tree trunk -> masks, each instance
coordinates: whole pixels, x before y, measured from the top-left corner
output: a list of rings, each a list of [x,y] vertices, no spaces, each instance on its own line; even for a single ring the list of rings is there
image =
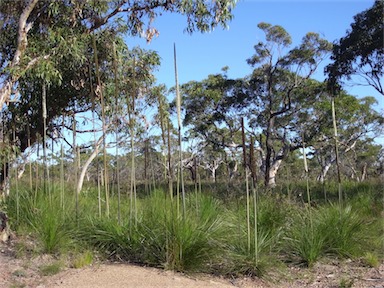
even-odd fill
[[[22,12],[19,19],[18,28],[18,32],[17,47],[13,58],[8,68],[16,68],[20,63],[22,59],[24,53],[27,47],[28,42],[27,39],[27,35],[29,31],[32,27],[32,23],[27,23],[29,16],[39,0],[31,0],[26,6]],[[11,74],[3,83],[4,83],[0,90],[0,109],[2,109],[4,104],[9,101],[12,93],[12,89],[19,78]],[[25,69],[26,70],[32,66],[36,63],[38,58],[35,58],[30,61]]]
[[[9,196],[10,191],[9,174],[9,164],[10,163],[6,162],[1,165],[0,178],[0,195],[5,196]]]
[[[367,163],[364,163],[363,168],[362,166],[362,170],[361,181],[365,181],[367,176]]]
[[[6,242],[9,240],[11,235],[8,223],[8,218],[6,214],[4,212],[0,211],[0,242]]]
[[[273,188],[276,186],[276,182],[275,178],[277,174],[279,168],[282,162],[282,159],[278,159],[280,160],[275,160],[272,164],[268,172],[268,178],[267,187],[272,188]]]
[[[193,167],[188,167],[186,168],[190,171],[191,179],[193,182],[196,182],[196,172],[195,167],[191,166]]]
[[[84,180],[86,174],[89,166],[99,153],[99,148],[101,144],[103,141],[103,135],[102,138],[101,136],[96,144],[96,145],[95,149],[89,157],[86,162],[82,168],[77,184],[76,190],[77,194],[81,194],[79,193],[81,192]]]
[[[332,165],[332,163],[335,161],[331,161],[329,162],[324,165],[322,165],[320,174],[318,175],[317,180],[318,181],[321,183],[324,183],[325,179],[326,176],[329,170]]]

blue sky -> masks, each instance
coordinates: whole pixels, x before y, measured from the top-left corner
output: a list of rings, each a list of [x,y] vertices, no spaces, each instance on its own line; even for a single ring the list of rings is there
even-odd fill
[[[332,42],[344,36],[353,21],[353,16],[360,12],[369,8],[373,5],[373,0],[268,0],[240,0],[234,9],[234,19],[228,23],[229,27],[226,31],[220,27],[209,33],[204,34],[197,32],[191,35],[184,32],[186,25],[186,18],[180,15],[172,14],[164,14],[155,20],[154,25],[160,32],[159,36],[155,38],[148,44],[144,39],[132,38],[126,38],[127,44],[131,47],[139,45],[146,49],[156,50],[162,59],[162,64],[156,74],[159,83],[164,83],[169,87],[175,85],[173,59],[173,44],[176,42],[179,82],[183,83],[193,80],[202,80],[210,74],[219,73],[224,65],[229,67],[228,76],[236,78],[246,76],[251,72],[251,68],[247,65],[246,61],[253,53],[253,46],[263,39],[263,32],[256,27],[258,23],[265,22],[284,27],[292,37],[294,47],[299,44],[302,37],[308,32],[317,32],[324,38]],[[379,101],[378,110],[384,109],[384,97],[368,87],[345,87],[351,94],[359,96],[375,96]],[[322,70],[315,76],[319,80],[324,80]]]

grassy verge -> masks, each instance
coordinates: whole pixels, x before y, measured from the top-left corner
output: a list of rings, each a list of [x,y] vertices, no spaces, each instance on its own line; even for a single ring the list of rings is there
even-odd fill
[[[177,205],[177,201],[161,190],[155,191],[150,195],[141,197],[137,200],[137,211],[135,218],[131,218],[129,194],[122,197],[120,205],[121,221],[117,221],[117,197],[111,196],[109,217],[105,216],[105,208],[99,216],[98,203],[93,192],[80,196],[79,213],[75,213],[75,198],[72,192],[66,193],[64,202],[59,189],[52,189],[50,196],[38,191],[19,190],[18,200],[14,192],[3,204],[11,220],[12,228],[21,238],[26,235],[35,240],[34,252],[56,255],[71,255],[71,267],[81,267],[94,262],[94,253],[100,253],[106,257],[184,272],[205,272],[229,275],[251,275],[262,276],[267,274],[278,266],[288,262],[300,265],[312,266],[323,257],[362,259],[367,265],[375,267],[382,261],[383,234],[382,199],[378,197],[378,191],[369,186],[362,186],[355,189],[343,207],[328,201],[308,207],[300,200],[288,199],[275,192],[262,194],[258,197],[256,207],[251,205],[249,229],[247,223],[247,215],[245,197],[229,198],[221,201],[216,197],[191,193],[187,195],[185,215]],[[250,203],[256,203],[251,196]]]

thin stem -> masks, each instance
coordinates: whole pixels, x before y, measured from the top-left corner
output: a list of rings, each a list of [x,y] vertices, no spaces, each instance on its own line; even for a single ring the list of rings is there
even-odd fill
[[[95,61],[96,69],[96,75],[98,88],[97,91],[100,97],[102,114],[102,120],[103,142],[103,153],[104,175],[104,185],[106,205],[106,216],[109,217],[109,198],[108,175],[107,162],[106,139],[106,125],[105,108],[105,104],[102,85],[100,74],[97,51],[96,40],[95,36],[93,35],[94,60]]]
[[[182,137],[181,132],[182,128],[181,117],[181,98],[179,90],[178,75],[177,69],[176,52],[176,46],[174,43],[174,66],[175,72],[176,92],[177,108],[178,126],[178,130],[179,152],[179,166],[181,186],[182,197],[183,213],[183,217],[185,217],[186,209],[185,197],[184,180],[183,176],[182,157]]]
[[[339,158],[338,143],[338,135],[337,128],[336,115],[335,108],[334,97],[332,97],[332,102],[331,100],[332,108],[332,116],[334,132],[335,152],[336,160],[337,172],[338,180],[338,184],[339,204],[341,208],[342,206],[343,200],[342,193],[342,189],[341,185],[342,183],[341,179],[340,164]]]
[[[118,86],[118,61],[116,49],[116,44],[117,43],[113,42],[113,56],[114,76],[115,80],[114,87],[115,106],[116,114],[116,127],[115,131],[116,149],[116,154],[115,152],[116,160],[116,177],[117,183],[118,205],[118,220],[119,226],[121,223],[121,210],[120,206],[121,202],[120,179],[120,172],[119,153],[119,149],[118,124],[118,116],[120,111],[118,111],[118,91],[119,93]]]
[[[75,201],[76,217],[76,221],[78,221],[79,207],[79,202],[77,190],[78,169],[77,158],[77,152],[76,133],[76,117],[74,113],[73,116],[73,148],[74,162],[73,160],[74,168],[74,177],[75,181],[74,185]]]

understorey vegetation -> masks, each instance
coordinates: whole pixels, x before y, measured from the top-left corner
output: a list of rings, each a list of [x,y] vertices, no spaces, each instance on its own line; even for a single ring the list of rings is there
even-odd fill
[[[265,276],[272,272],[282,271],[288,266],[309,267],[322,259],[351,259],[368,265],[378,265],[382,259],[383,235],[382,201],[383,189],[379,183],[356,183],[352,185],[346,182],[344,190],[351,189],[344,204],[339,207],[337,185],[329,184],[326,202],[321,194],[312,196],[312,202],[308,203],[301,195],[305,193],[305,186],[299,187],[289,195],[283,191],[267,191],[262,188],[250,197],[248,206],[246,196],[224,191],[191,191],[186,194],[186,209],[183,213],[176,199],[163,190],[153,190],[149,195],[142,191],[138,191],[135,216],[131,218],[130,199],[128,195],[121,196],[119,213],[117,195],[113,194],[110,199],[109,217],[105,217],[105,211],[99,216],[96,189],[82,196],[79,202],[79,213],[75,213],[75,195],[67,195],[64,201],[60,196],[60,189],[53,188],[49,195],[43,191],[32,191],[25,187],[19,187],[19,200],[14,192],[4,203],[12,223],[12,228],[20,239],[33,239],[34,246],[27,248],[32,255],[48,253],[60,258],[72,255],[75,262],[81,251],[88,251],[89,264],[95,259],[113,260],[187,272],[205,272],[230,276],[250,275]],[[247,208],[250,212],[247,220]]]

